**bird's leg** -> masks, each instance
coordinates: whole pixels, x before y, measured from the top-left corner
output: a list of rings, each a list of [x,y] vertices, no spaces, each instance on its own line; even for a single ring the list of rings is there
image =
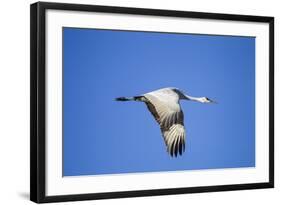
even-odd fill
[[[119,97],[114,100],[118,101],[137,101],[146,102],[146,100],[144,96],[136,96],[132,97]]]
[[[146,98],[143,96],[134,96],[133,99],[134,97],[134,101],[146,102]]]

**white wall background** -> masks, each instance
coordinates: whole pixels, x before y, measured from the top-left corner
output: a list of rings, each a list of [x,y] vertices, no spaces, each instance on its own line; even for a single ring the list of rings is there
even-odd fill
[[[35,1],[11,0],[1,2],[0,11],[0,21],[1,25],[0,29],[0,165],[0,204],[33,204],[29,200],[29,4]],[[196,194],[133,198],[77,202],[70,202],[66,204],[147,204],[214,204],[218,205],[223,204],[233,205],[242,204],[279,204],[281,197],[281,180],[280,176],[281,168],[280,157],[281,151],[280,146],[281,124],[281,93],[279,90],[281,83],[280,58],[278,58],[281,49],[280,44],[281,26],[280,21],[281,17],[280,6],[277,1],[271,0],[264,1],[254,0],[233,0],[229,1],[223,0],[173,0],[169,1],[153,0],[120,0],[116,1],[112,0],[86,0],[82,1],[74,0],[60,0],[60,2],[78,3],[151,8],[180,10],[210,12],[241,14],[256,15],[266,15],[275,17],[275,96],[275,165],[276,189],[271,189],[255,190],[224,192]]]

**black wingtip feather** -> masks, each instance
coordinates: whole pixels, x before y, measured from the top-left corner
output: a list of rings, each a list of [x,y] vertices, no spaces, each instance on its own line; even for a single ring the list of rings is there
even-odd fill
[[[179,145],[178,140],[179,142],[179,138],[178,137],[175,141],[175,149],[174,151],[175,153],[176,158],[178,154]]]
[[[171,146],[170,153],[171,157],[173,157],[174,153],[173,147],[175,142],[174,140],[171,145],[169,146]]]
[[[171,157],[175,157],[177,158],[178,156],[182,156],[185,150],[185,143],[183,139],[176,139],[176,140],[172,142],[170,151],[168,151]]]
[[[180,138],[179,147],[179,155],[182,155],[182,140]]]

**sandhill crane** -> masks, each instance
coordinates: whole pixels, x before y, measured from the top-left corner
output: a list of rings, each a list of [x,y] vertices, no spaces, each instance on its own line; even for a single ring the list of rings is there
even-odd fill
[[[161,131],[167,148],[167,152],[173,157],[173,156],[177,157],[178,152],[181,156],[185,149],[185,138],[184,117],[183,112],[180,105],[179,100],[190,100],[199,102],[204,103],[215,103],[215,102],[206,97],[195,97],[189,96],[185,94],[180,90],[176,88],[162,88],[142,95],[131,97],[119,97],[115,99],[118,101],[137,101],[144,102],[147,106],[148,110],[152,113],[153,116],[160,126]]]

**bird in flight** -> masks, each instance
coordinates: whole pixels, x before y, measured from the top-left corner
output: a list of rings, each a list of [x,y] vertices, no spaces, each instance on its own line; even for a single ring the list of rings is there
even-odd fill
[[[168,88],[160,89],[137,96],[131,97],[119,97],[115,99],[118,101],[135,101],[144,102],[151,113],[159,125],[167,148],[167,152],[173,157],[174,156],[182,155],[185,150],[185,138],[184,115],[179,102],[181,100],[186,100],[195,101],[203,103],[214,103],[216,102],[206,97],[195,97],[189,96],[185,94],[180,90],[176,88]]]

